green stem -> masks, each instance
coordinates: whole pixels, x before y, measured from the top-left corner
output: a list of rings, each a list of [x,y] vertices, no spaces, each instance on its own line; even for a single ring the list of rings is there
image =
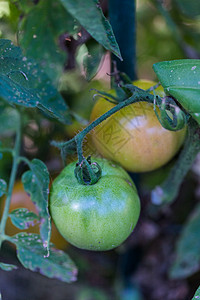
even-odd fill
[[[125,107],[133,103],[135,103],[141,100],[150,103],[154,103],[155,97],[155,96],[144,90],[138,88],[132,85],[127,84],[123,88],[126,93],[131,95],[130,97],[120,102],[111,109],[102,115],[90,124],[73,138],[70,140],[66,142],[52,142],[51,144],[61,149],[61,153],[68,153],[68,151],[76,146],[77,146],[78,158],[79,164],[83,161],[84,157],[83,158],[82,144],[84,137],[92,130],[102,122],[115,113]],[[157,102],[159,105],[162,103],[162,99],[158,96],[157,97]],[[103,93],[103,95],[105,94],[107,93]]]
[[[1,234],[1,237],[2,241],[5,240],[9,241],[13,243],[13,238],[12,237],[5,234]]]
[[[77,147],[78,160],[80,164],[81,161],[82,163],[83,157],[83,150],[82,148],[83,140],[85,136],[85,135],[81,138],[80,139],[78,134],[77,136],[76,134],[75,139]]]
[[[179,189],[184,178],[187,173],[191,167],[197,155],[200,150],[200,127],[195,120],[191,118],[188,124],[188,133],[184,147],[176,163],[170,172],[168,177],[161,186],[157,186],[152,192],[151,198],[153,203],[159,205],[172,202],[176,197],[178,195]]]
[[[21,124],[19,120],[16,136],[15,145],[13,151],[13,161],[10,179],[9,182],[8,191],[4,209],[3,214],[0,225],[0,235],[3,236],[5,235],[5,230],[6,222],[8,217],[10,204],[11,200],[12,193],[14,185],[17,172],[18,162],[19,154],[20,150],[21,138]],[[1,247],[2,238],[0,241],[0,245]]]
[[[18,162],[21,162],[22,161],[26,163],[29,167],[31,170],[31,164],[29,160],[25,157],[21,156],[18,157]]]
[[[131,97],[121,102],[105,113],[98,118],[90,124],[84,129],[79,133],[78,133],[74,139],[75,139],[77,146],[78,158],[80,164],[83,159],[82,143],[84,138],[91,130],[92,130],[102,122],[115,113],[121,109],[127,106],[140,100],[141,98],[141,93],[135,92]],[[146,98],[144,95],[143,101],[149,101],[150,97],[151,96],[152,96],[152,103],[153,101],[153,95],[148,95],[150,94],[144,92],[145,95],[146,93]],[[71,142],[73,139],[70,141]],[[68,143],[67,141],[66,144]]]
[[[0,152],[3,153],[4,152],[13,154],[11,153],[13,153],[13,149],[7,148],[0,148]]]

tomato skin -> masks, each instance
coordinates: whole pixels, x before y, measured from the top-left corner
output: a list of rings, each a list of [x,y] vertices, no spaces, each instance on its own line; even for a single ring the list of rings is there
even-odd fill
[[[96,158],[91,160],[96,162],[102,167],[102,176],[96,184],[92,185],[80,185],[74,175],[74,170],[77,163],[74,162],[65,167],[58,177],[54,180],[50,195],[50,213],[58,229],[65,239],[78,248],[97,251],[103,251],[112,249],[120,245],[132,232],[138,220],[140,211],[140,201],[134,184],[126,171],[122,169],[119,165],[115,165],[111,162],[104,159]]]
[[[21,181],[17,181],[14,186],[9,212],[10,212],[15,209],[22,207],[26,208],[33,212],[37,213],[36,207],[35,206],[31,200],[30,196],[26,193],[23,187],[23,185]],[[39,234],[39,224],[36,225],[32,227],[32,226],[25,230],[21,230],[14,226],[11,221],[8,217],[5,230],[7,235],[11,236],[23,231],[32,233],[36,233]],[[68,245],[68,244],[59,233],[56,228],[54,224],[52,222],[52,228],[51,241],[57,248],[62,249],[64,250]],[[5,205],[1,205],[1,212],[3,212],[2,208]]]
[[[100,124],[94,129],[92,137],[95,145],[99,153],[104,157],[119,163],[127,170],[133,172],[145,172],[154,170],[166,164],[179,150],[185,138],[186,128],[175,132],[164,129],[159,122],[153,109],[153,105],[146,102],[139,102],[127,106],[111,116]],[[91,121],[93,121],[106,112],[115,106],[115,104],[109,102],[102,98],[100,98],[94,106],[91,116]],[[146,89],[155,84],[154,82],[146,81],[138,81],[133,83],[140,88]],[[163,95],[162,89],[159,89],[157,93]]]

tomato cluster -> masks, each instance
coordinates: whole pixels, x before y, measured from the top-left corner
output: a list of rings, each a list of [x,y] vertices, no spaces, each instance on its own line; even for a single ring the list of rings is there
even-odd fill
[[[105,159],[95,157],[94,161],[98,163],[102,170],[102,175],[98,182],[92,185],[79,184],[74,174],[74,171],[77,163],[73,162],[65,167],[58,177],[54,180],[50,195],[50,211],[56,226],[63,237],[68,241],[75,246],[83,249],[99,251],[109,250],[119,246],[122,242],[126,240],[135,227],[139,217],[140,209],[140,201],[135,186],[127,172],[123,169],[134,172],[144,172],[154,170],[164,165],[171,160],[174,155],[178,152],[184,140],[186,128],[175,132],[167,130],[160,125],[153,108],[153,105],[142,101],[128,106],[109,117],[95,128],[88,138],[92,139],[99,153],[104,157],[112,160],[112,162]],[[116,105],[100,97],[94,106],[91,115],[91,122],[115,106]],[[135,81],[133,84],[143,89],[147,89],[154,85],[153,81]],[[161,86],[154,91],[161,96],[164,96],[164,92]]]

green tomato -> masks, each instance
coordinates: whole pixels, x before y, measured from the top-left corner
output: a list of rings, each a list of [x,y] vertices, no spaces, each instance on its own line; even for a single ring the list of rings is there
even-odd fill
[[[97,251],[103,251],[112,249],[120,245],[132,232],[138,220],[140,211],[140,202],[135,185],[126,171],[119,166],[105,159],[95,158],[95,161],[99,164],[102,169],[102,176],[96,184],[92,185],[80,185],[74,175],[74,170],[77,164],[74,162],[65,167],[58,177],[54,181],[51,189],[50,200],[50,211],[57,228],[63,237],[69,242],[78,248]]]

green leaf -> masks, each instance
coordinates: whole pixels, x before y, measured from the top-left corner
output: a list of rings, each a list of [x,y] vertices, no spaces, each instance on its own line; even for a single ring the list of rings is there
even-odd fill
[[[2,197],[5,193],[6,195],[7,188],[7,184],[5,180],[1,179],[0,180],[0,197]]]
[[[23,13],[27,13],[33,8],[34,4],[34,0],[10,0],[11,2],[12,3],[16,5],[19,10]]]
[[[49,183],[49,173],[45,164],[41,161],[37,159],[33,159],[29,166],[30,170],[24,173],[22,177],[22,181],[24,186],[25,191],[31,195],[31,200],[33,201],[37,208],[41,219],[40,230],[41,237],[43,241],[45,247],[49,248],[50,236],[51,228],[50,217],[48,209],[48,205]]]
[[[0,42],[0,98],[1,98],[11,104],[28,107],[37,107],[48,115],[57,119],[64,123],[69,123],[69,112],[64,100],[58,92],[52,85],[49,79],[41,68],[32,60],[27,59],[22,53],[21,49],[13,45],[12,41],[1,39]]]
[[[11,271],[18,268],[17,267],[17,266],[10,264],[0,262],[0,268],[5,271]]]
[[[20,123],[19,122],[19,118],[20,118],[19,114],[17,110],[10,107],[3,107],[5,108],[0,111],[0,136],[7,136],[11,134],[15,133],[16,129],[16,124]]]
[[[174,97],[193,118],[200,124],[200,100],[199,102],[200,96],[200,59],[180,59],[182,60],[166,61],[157,63],[152,66],[166,93]]]
[[[76,280],[77,271],[76,267],[72,261],[66,253],[60,250],[53,248],[53,244],[51,244],[50,255],[47,257],[41,241],[39,235],[35,234],[19,233],[13,237],[13,241],[17,247],[17,255],[20,261],[24,267],[29,269],[33,271],[38,271],[42,274],[50,278],[55,278],[68,283],[72,282]]]
[[[60,0],[63,5],[66,9],[88,32],[92,37],[106,49],[112,52],[120,59],[122,59],[119,48],[114,35],[112,28],[110,24],[103,14],[98,1],[90,0],[84,0],[86,1],[78,0]]]
[[[104,51],[103,47],[99,44],[95,43],[93,41],[87,44],[87,48],[88,52],[86,53],[85,54],[83,60],[83,65],[86,79],[89,81],[95,76],[98,70],[100,63],[105,52]]]
[[[158,186],[153,189],[151,193],[151,200],[153,204],[158,205],[164,205],[169,204],[177,198],[181,185],[186,175],[191,168],[195,160],[197,155],[200,151],[199,132],[199,125],[193,118],[189,118],[187,126],[187,134],[184,143],[183,147],[175,163],[171,169],[169,173],[167,178]]]
[[[19,41],[21,46],[24,50],[26,55],[33,58],[37,60],[45,71],[54,83],[57,84],[59,78],[64,68],[64,64],[66,60],[66,53],[59,46],[59,36],[66,32],[72,34],[77,30],[75,30],[77,23],[71,16],[63,7],[59,1],[47,0],[41,0],[38,4],[34,6],[32,10],[23,19],[19,29],[20,30]]]
[[[170,271],[170,278],[185,278],[193,274],[200,269],[200,238],[199,240],[200,233],[200,205],[198,205],[193,212],[186,223],[180,236],[177,242],[176,249],[176,258],[174,262]]]
[[[13,224],[18,228],[22,230],[24,229],[28,229],[31,226],[35,226],[36,224],[36,220],[37,220],[41,219],[33,212],[32,212],[25,208],[19,208],[14,210],[9,214],[9,216]]]
[[[105,292],[102,290],[98,288],[84,286],[83,288],[79,290],[79,292],[77,296],[77,300],[86,300],[90,299],[101,300],[107,300],[109,299]],[[128,299],[134,300],[136,299],[130,298]]]
[[[200,286],[199,286],[195,293],[194,298],[193,296],[192,300],[196,300],[200,299]]]
[[[182,13],[189,17],[194,18],[199,16],[200,8],[200,2],[195,0],[189,0],[191,1],[185,0],[176,0],[176,2],[178,5]]]

